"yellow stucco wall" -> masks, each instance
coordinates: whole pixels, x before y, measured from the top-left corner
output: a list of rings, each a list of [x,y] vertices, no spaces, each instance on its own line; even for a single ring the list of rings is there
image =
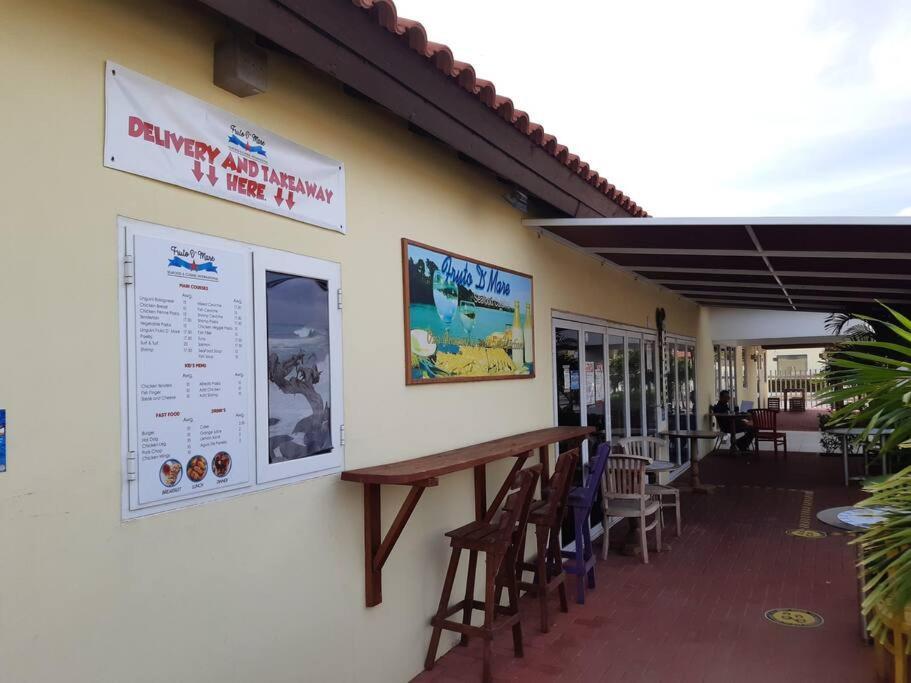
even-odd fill
[[[561,309],[638,325],[652,324],[655,306],[666,307],[670,332],[697,333],[697,307],[628,277],[520,226],[520,215],[502,200],[503,187],[378,109],[344,96],[336,84],[283,57],[271,54],[270,92],[243,101],[212,85],[212,45],[227,26],[213,14],[183,2],[34,2],[8,9],[0,25],[5,163],[0,264],[0,404],[8,413],[9,472],[0,475],[0,682],[405,681],[420,670],[448,555],[442,532],[472,518],[471,476],[452,474],[425,495],[384,570],[383,605],[364,608],[361,489],[331,476],[125,523],[120,520],[121,487],[117,214],[341,262],[345,295],[344,343],[346,466],[352,468],[413,456],[553,424],[550,310]],[[346,164],[349,232],[346,236],[103,167],[103,64],[108,58],[228,110]],[[405,388],[403,375],[400,237],[404,236],[535,275],[537,379]],[[388,524],[406,491],[384,490],[383,520]],[[491,487],[500,480],[503,466],[489,470]]]

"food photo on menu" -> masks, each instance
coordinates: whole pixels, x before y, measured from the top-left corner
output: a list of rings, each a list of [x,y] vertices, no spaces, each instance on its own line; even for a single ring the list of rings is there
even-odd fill
[[[304,458],[332,450],[330,403],[329,328],[329,300],[327,283],[322,280],[268,271],[266,279],[268,353],[269,463],[275,463]]]
[[[194,482],[202,481],[205,477],[208,471],[208,464],[205,458],[199,454],[191,458],[187,465],[187,475],[190,480]]]
[[[179,461],[174,459],[168,459],[161,466],[159,475],[162,485],[169,488],[176,486],[181,480],[183,471],[183,467]]]
[[[220,451],[212,458],[212,470],[215,477],[220,478],[227,476],[231,468],[231,457],[226,451]]]

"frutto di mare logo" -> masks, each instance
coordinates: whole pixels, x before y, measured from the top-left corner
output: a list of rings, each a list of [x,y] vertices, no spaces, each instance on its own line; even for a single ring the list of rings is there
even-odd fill
[[[203,272],[216,273],[218,272],[214,257],[200,250],[190,249],[184,249],[174,246],[171,247],[172,256],[168,262],[168,268],[175,268],[184,269],[194,272]]]
[[[254,132],[249,130],[245,130],[233,124],[230,125],[231,133],[228,137],[228,142],[241,148],[248,153],[258,154],[265,158],[268,154],[264,148],[266,142]]]

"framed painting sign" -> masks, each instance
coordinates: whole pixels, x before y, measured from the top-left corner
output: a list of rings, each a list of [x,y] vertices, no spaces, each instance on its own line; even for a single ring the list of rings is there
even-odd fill
[[[402,239],[403,261],[406,384],[532,378],[535,374],[534,351],[533,278],[528,275],[415,242]]]

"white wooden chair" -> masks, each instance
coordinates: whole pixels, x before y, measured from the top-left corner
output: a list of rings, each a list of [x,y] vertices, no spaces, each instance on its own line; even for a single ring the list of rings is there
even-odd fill
[[[726,438],[730,437],[729,433],[721,429],[721,425],[714,412],[710,410],[708,414],[708,417],[714,431],[718,433],[714,442],[713,451],[718,451],[724,443]],[[730,438],[731,447],[732,449],[734,440]]]
[[[660,517],[661,503],[645,492],[647,478],[646,469],[650,459],[644,457],[612,454],[608,461],[605,477],[602,481],[602,503],[605,527],[602,558],[607,559],[609,543],[609,517],[638,518],[640,543],[643,561],[648,564],[647,531],[655,530],[657,551],[661,552],[661,524]],[[653,515],[653,521],[649,524],[646,519]]]
[[[618,444],[626,454],[648,458],[653,461],[669,461],[668,441],[654,437],[628,437],[619,440]],[[673,508],[676,516],[676,535],[680,537],[682,530],[682,522],[679,490],[671,486],[647,483],[645,487],[646,494],[656,497],[661,504],[660,515],[662,526],[664,526],[663,509],[668,508]]]

